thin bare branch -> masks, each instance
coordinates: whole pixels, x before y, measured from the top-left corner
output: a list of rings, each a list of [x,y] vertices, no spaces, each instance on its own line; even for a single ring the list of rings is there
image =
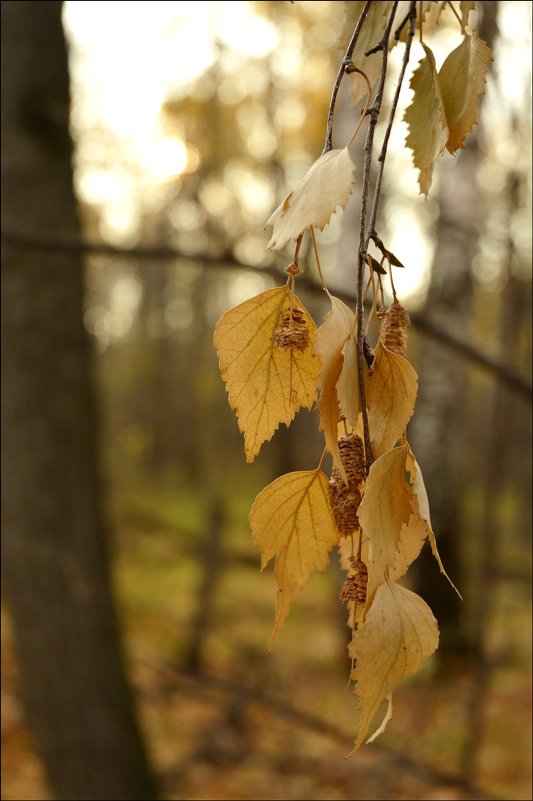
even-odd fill
[[[328,113],[325,142],[322,154],[326,153],[332,149],[332,137],[333,119],[337,95],[343,78],[345,73],[352,63],[351,60],[359,35],[371,5],[372,0],[366,1],[356,25],[342,61],[333,87]]]
[[[259,266],[241,262],[230,252],[215,256],[201,253],[192,255],[184,253],[170,246],[145,246],[139,245],[132,248],[121,248],[102,242],[89,242],[73,237],[35,233],[27,234],[11,231],[3,231],[1,235],[2,243],[9,246],[55,252],[76,252],[91,256],[105,256],[145,261],[156,260],[195,261],[209,268],[254,271],[278,281],[283,275],[283,270],[273,265]],[[515,372],[504,363],[485,353],[473,345],[464,341],[420,312],[410,312],[411,322],[417,331],[436,340],[443,346],[454,351],[461,357],[485,369],[515,392],[530,402],[533,398],[533,389],[527,380]],[[310,292],[323,295],[323,288],[304,274],[297,280]],[[332,287],[330,292],[348,304],[353,303],[354,295],[339,288]]]
[[[377,160],[378,162],[376,182],[373,199],[369,223],[369,230],[370,236],[375,233],[375,227],[382,182],[384,168],[390,135],[406,70],[409,60],[411,47],[415,32],[416,14],[416,0],[411,0],[409,12],[407,19],[409,20],[409,26],[402,64],[392,103],[390,114],[380,153]]]
[[[366,403],[366,393],[364,375],[363,320],[363,291],[364,273],[370,233],[367,229],[367,208],[370,185],[370,174],[372,159],[374,134],[382,103],[387,67],[389,38],[398,2],[395,0],[392,5],[388,21],[381,42],[381,48],[383,56],[380,77],[374,102],[369,112],[370,118],[364,150],[364,163],[361,201],[357,283],[357,305],[356,309],[357,327],[358,377],[361,402],[367,473],[373,461]]]
[[[171,691],[177,689],[187,692],[189,687],[194,686],[196,692],[209,695],[216,691],[237,692],[239,699],[245,698],[249,703],[258,703],[265,706],[276,715],[288,719],[304,728],[335,740],[345,747],[351,744],[353,738],[350,734],[331,722],[325,720],[318,715],[299,709],[284,699],[275,697],[260,689],[252,686],[247,687],[231,679],[201,672],[192,673],[168,662],[138,661],[157,672],[169,682]],[[494,799],[489,793],[461,776],[452,774],[418,762],[407,755],[380,742],[374,742],[372,748],[380,752],[394,763],[396,769],[408,772],[427,782],[438,783],[451,788],[460,789],[472,799]]]

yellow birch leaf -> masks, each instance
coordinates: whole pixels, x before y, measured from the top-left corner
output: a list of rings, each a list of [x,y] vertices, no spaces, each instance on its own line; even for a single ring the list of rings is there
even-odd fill
[[[373,458],[377,458],[391,449],[402,436],[413,413],[417,394],[418,380],[414,370],[406,359],[388,350],[382,343],[378,343],[374,355],[373,370],[368,378],[366,386],[366,398],[368,409],[368,419]]]
[[[328,562],[330,549],[339,542],[340,535],[336,528],[329,503],[329,483],[322,470],[314,470],[289,473],[277,479],[263,490],[257,497],[250,512],[250,521],[255,541],[262,553],[261,569],[265,568],[271,559],[275,557],[274,575],[278,586],[275,625],[270,644],[270,649],[281,631],[296,589],[301,589],[314,571],[323,571]]]
[[[365,549],[368,575],[366,611],[370,608],[378,587],[388,579],[392,580],[401,577],[418,555],[426,538],[426,526],[413,509],[414,502],[412,489],[406,478],[406,468],[408,453],[408,445],[393,449],[383,455],[372,464],[366,483],[366,489],[358,511],[358,516],[362,531],[362,542]]]
[[[439,79],[449,133],[446,147],[451,154],[464,146],[465,136],[471,131],[477,120],[477,97],[485,92],[486,76],[489,64],[492,60],[491,50],[486,43],[474,34],[465,36],[462,43],[448,55],[439,72]]]
[[[343,361],[339,377],[336,384],[336,389],[339,402],[340,411],[350,426],[355,427],[361,410],[360,390],[359,389],[357,344],[355,332],[350,335],[345,344],[342,351]],[[367,372],[366,366],[364,365],[365,372]]]
[[[440,571],[445,577],[460,598],[463,598],[448,575],[445,569],[438,551],[435,534],[432,530],[430,516],[429,505],[427,493],[423,479],[421,469],[408,445],[406,464],[406,469],[409,474],[412,487],[412,500],[411,504],[414,516],[420,521],[424,528],[429,541],[432,552],[438,564]]]
[[[252,462],[263,443],[271,438],[281,422],[288,426],[301,406],[311,408],[316,396],[316,378],[320,368],[320,361],[313,352],[316,325],[297,297],[293,295],[293,308],[301,311],[309,333],[309,342],[303,351],[278,347],[274,343],[274,333],[290,310],[290,292],[287,286],[263,292],[226,312],[216,325],[213,342],[218,352],[221,374],[226,386],[231,407],[236,410],[240,431],[244,434],[246,461]]]
[[[431,185],[433,169],[435,161],[445,148],[448,138],[448,129],[435,61],[433,54],[429,47],[424,44],[425,57],[421,60],[411,79],[410,86],[414,93],[413,101],[406,111],[404,119],[409,124],[409,133],[406,140],[406,145],[412,149],[414,166],[420,170],[419,180],[420,192],[426,195]]]
[[[359,695],[361,715],[358,733],[353,751],[357,751],[364,742],[369,728],[383,700],[389,696],[402,679],[415,673],[421,665],[437,648],[439,636],[437,623],[429,607],[418,595],[396,584],[386,582],[379,587],[363,627],[355,631],[349,647],[349,654],[356,662],[350,678],[356,683],[355,691]],[[390,707],[386,716],[390,716]]]
[[[272,235],[267,247],[273,250],[279,250],[291,239],[296,240],[307,227],[314,226],[322,230],[329,221],[331,216],[338,206],[344,208],[352,191],[354,166],[347,147],[329,151],[316,160],[295,188],[272,214],[267,222],[266,226],[273,225]]]
[[[338,442],[338,425],[340,409],[337,391],[337,383],[341,374],[343,363],[343,349],[355,326],[355,315],[344,303],[334,296],[329,295],[332,305],[331,311],[325,316],[325,321],[317,330],[315,346],[315,353],[320,357],[322,365],[317,381],[320,398],[318,404],[320,415],[320,429],[324,431],[326,446],[333,458],[334,465],[340,472],[344,480],[347,481],[344,467],[341,460]]]

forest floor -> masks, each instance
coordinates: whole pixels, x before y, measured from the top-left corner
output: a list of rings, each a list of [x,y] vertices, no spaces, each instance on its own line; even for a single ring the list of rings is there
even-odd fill
[[[526,592],[509,590],[503,606],[513,603],[515,639],[523,645],[503,654],[496,622],[489,668],[436,657],[416,676],[404,682],[395,694],[394,717],[383,737],[347,760],[356,730],[357,700],[347,683],[346,628],[337,596],[340,577],[335,565],[302,591],[272,654],[267,649],[272,624],[275,590],[271,571],[259,574],[257,553],[240,508],[230,509],[223,524],[201,499],[183,496],[175,505],[139,502],[119,515],[115,577],[125,643],[141,726],[166,799],[531,799],[531,707],[530,622]],[[6,801],[49,799],[41,764],[35,754],[23,719],[10,621],[4,611],[2,633],[2,798]],[[207,553],[219,547],[215,568]]]

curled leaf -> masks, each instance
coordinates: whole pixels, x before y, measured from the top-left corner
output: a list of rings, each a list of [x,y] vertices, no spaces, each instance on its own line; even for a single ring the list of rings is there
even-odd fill
[[[382,343],[378,343],[374,355],[373,370],[367,381],[366,396],[368,408],[368,418],[373,457],[377,458],[391,449],[401,437],[414,411],[418,385],[417,374],[406,359],[388,350]]]
[[[240,430],[244,434],[246,460],[251,463],[259,451],[262,443],[270,439],[281,422],[288,426],[301,406],[311,408],[316,395],[316,378],[320,368],[320,361],[313,352],[316,329],[314,322],[297,297],[293,295],[293,314],[291,318],[291,300],[288,286],[265,291],[226,312],[217,324],[213,342],[218,352],[221,374],[226,386],[231,407],[236,410]],[[292,342],[285,336],[283,342],[276,334],[283,320],[294,319],[300,343],[294,342],[294,347],[281,347]],[[307,325],[308,338],[302,340],[302,326]]]
[[[487,70],[492,58],[491,51],[487,44],[476,35],[465,35],[462,43],[448,55],[439,72],[439,79],[449,133],[446,147],[451,154],[464,146],[465,136],[471,131],[477,120],[477,97],[485,92]]]
[[[383,700],[389,696],[402,679],[416,672],[419,667],[437,648],[439,636],[437,623],[429,607],[418,595],[396,584],[387,582],[379,587],[363,627],[355,631],[349,647],[349,654],[356,662],[350,678],[356,683],[355,690],[360,699],[359,706],[361,713],[358,733],[353,751],[357,751],[364,742],[370,725]],[[385,721],[390,718],[390,704]],[[378,732],[383,731],[383,723]]]
[[[339,540],[340,536],[335,526],[328,500],[329,485],[326,476],[319,470],[288,473],[275,480],[258,495],[251,509],[250,521],[256,543],[262,552],[261,569],[265,568],[271,559],[275,557],[274,575],[278,586],[275,627],[270,643],[270,648],[283,627],[295,590],[303,587],[313,571],[322,571],[329,562],[329,551]]]
[[[350,426],[355,427],[361,409],[361,405],[358,372],[358,363],[357,344],[355,332],[353,332],[346,341],[342,350],[342,367],[336,385],[336,390],[339,402],[340,411]]]
[[[413,150],[413,163],[420,171],[419,179],[420,191],[426,195],[431,185],[433,169],[435,161],[445,148],[448,138],[448,129],[440,86],[433,54],[429,47],[424,44],[425,57],[421,60],[411,79],[410,86],[414,93],[412,102],[405,112],[405,120],[409,126],[409,133],[405,143]]]
[[[272,225],[272,235],[267,247],[273,250],[279,250],[290,240],[296,240],[307,227],[312,226],[323,229],[338,206],[344,208],[352,191],[354,166],[347,147],[327,152],[314,162],[306,174],[295,188],[272,214],[266,225]]]
[[[378,587],[388,579],[393,580],[402,576],[419,553],[427,535],[427,525],[414,511],[414,500],[412,489],[406,478],[406,467],[409,451],[407,446],[401,446],[386,453],[373,463],[367,479],[366,490],[358,511],[359,522],[362,530],[363,545],[365,550],[368,575],[366,609],[370,608]]]
[[[440,571],[445,577],[460,598],[463,598],[448,575],[445,569],[438,551],[435,534],[432,530],[430,516],[428,498],[420,467],[417,462],[409,447],[407,452],[406,469],[410,476],[410,481],[412,489],[412,500],[411,504],[413,513],[418,520],[422,521],[433,554],[438,564]]]
[[[320,415],[320,427],[324,432],[327,448],[333,457],[334,466],[338,469],[346,482],[346,476],[340,455],[338,443],[339,400],[337,392],[337,383],[341,374],[344,358],[343,354],[344,348],[352,333],[355,325],[355,315],[344,302],[329,294],[332,306],[331,311],[326,315],[324,323],[318,328],[316,337],[315,352],[321,359],[322,365],[317,381],[320,397],[318,404]]]

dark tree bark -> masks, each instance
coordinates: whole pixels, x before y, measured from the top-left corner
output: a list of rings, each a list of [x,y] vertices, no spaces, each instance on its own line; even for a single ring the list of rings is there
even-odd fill
[[[27,720],[37,748],[43,758],[53,794],[59,799],[154,799],[155,791],[134,719],[129,691],[125,680],[110,587],[95,444],[96,426],[90,371],[90,351],[82,322],[83,278],[81,259],[74,254],[53,254],[7,246],[2,248],[2,502],[4,523],[2,564],[5,594],[13,619]],[[11,230],[77,234],[68,125],[69,90],[66,49],[61,26],[61,2],[6,2],[1,3],[2,79],[2,226]]]

